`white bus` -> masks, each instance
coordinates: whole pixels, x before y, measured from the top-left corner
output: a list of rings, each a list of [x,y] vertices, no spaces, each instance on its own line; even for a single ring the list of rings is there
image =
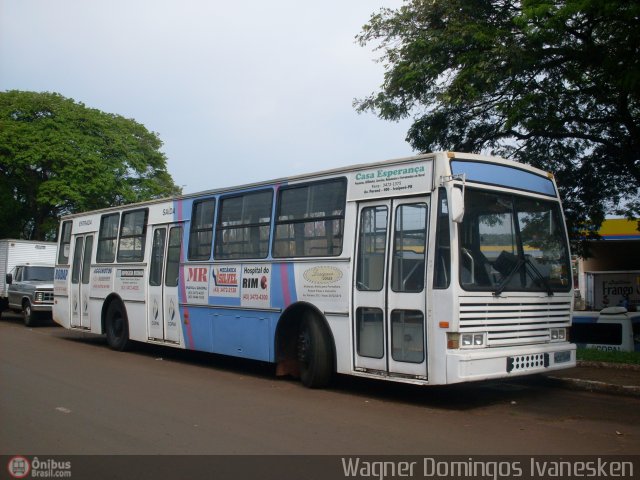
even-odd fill
[[[298,377],[308,387],[324,387],[335,373],[418,384],[433,385],[515,376],[575,366],[575,346],[569,343],[567,331],[571,323],[572,286],[568,240],[553,176],[537,169],[498,158],[446,152],[362,165],[68,216],[61,220],[55,282],[54,321],[69,329],[105,334],[110,348],[122,351],[135,341],[274,362],[277,374]]]

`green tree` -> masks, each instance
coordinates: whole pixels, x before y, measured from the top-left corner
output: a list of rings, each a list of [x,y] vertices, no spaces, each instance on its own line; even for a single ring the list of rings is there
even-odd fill
[[[362,45],[372,44],[381,52],[380,60],[385,66],[384,80],[379,91],[353,103],[359,111],[373,110],[382,119],[396,120],[412,116],[413,122],[407,135],[408,142],[418,151],[451,150],[492,153],[555,172],[570,229],[576,239],[585,231],[595,233],[607,213],[637,216],[640,212],[639,188],[640,184],[640,3],[626,0],[409,0],[397,10],[383,9],[372,16],[357,38]]]
[[[54,238],[59,218],[65,214],[169,196],[180,192],[166,169],[166,157],[160,150],[162,143],[157,135],[131,119],[93,109],[55,93],[42,93],[19,91],[0,92],[0,221],[0,238],[20,238],[42,240]]]

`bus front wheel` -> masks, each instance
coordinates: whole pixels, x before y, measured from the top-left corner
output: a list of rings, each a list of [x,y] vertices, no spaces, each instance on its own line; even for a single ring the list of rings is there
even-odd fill
[[[119,301],[113,301],[109,306],[107,312],[105,326],[106,330],[107,342],[110,348],[114,350],[121,351],[126,350],[129,345],[129,336],[128,321],[124,307]]]
[[[330,339],[326,329],[316,317],[311,314],[307,313],[304,317],[301,323],[298,339],[298,346],[297,350],[301,381],[306,387],[313,388],[321,388],[327,386],[330,382],[333,371],[332,352]]]

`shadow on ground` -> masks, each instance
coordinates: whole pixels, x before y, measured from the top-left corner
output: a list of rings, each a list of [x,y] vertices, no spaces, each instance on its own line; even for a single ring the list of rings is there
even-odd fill
[[[511,380],[476,382],[456,385],[440,386],[420,386],[337,374],[328,389],[336,393],[380,400],[398,402],[425,407],[452,410],[466,410],[487,407],[495,404],[516,403],[522,399],[531,400],[548,394],[547,389],[553,387],[552,382],[541,376],[522,377]],[[165,346],[133,342],[130,351],[135,354],[151,358],[226,371],[269,381],[287,382],[300,388],[304,388],[296,379],[289,377],[275,377],[275,365],[269,363],[202,352],[183,350]],[[108,348],[106,338],[101,336],[51,327],[47,333],[64,341],[77,342],[102,348]]]

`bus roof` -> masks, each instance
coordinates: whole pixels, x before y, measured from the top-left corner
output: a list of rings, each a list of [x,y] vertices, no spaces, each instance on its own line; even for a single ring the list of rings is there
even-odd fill
[[[439,156],[458,159],[473,160],[483,162],[499,162],[511,167],[525,170],[543,176],[548,176],[547,172],[525,164],[495,156],[446,151],[442,151],[392,159],[352,165],[303,174],[257,182],[201,191],[169,197],[164,197],[140,202],[121,205],[63,215],[62,219],[71,219],[90,214],[99,213],[164,203],[169,201],[190,199],[258,188],[281,183],[290,183],[311,180],[318,177],[333,176],[348,173],[353,171],[369,169],[381,166],[388,166],[423,160],[433,159]]]

